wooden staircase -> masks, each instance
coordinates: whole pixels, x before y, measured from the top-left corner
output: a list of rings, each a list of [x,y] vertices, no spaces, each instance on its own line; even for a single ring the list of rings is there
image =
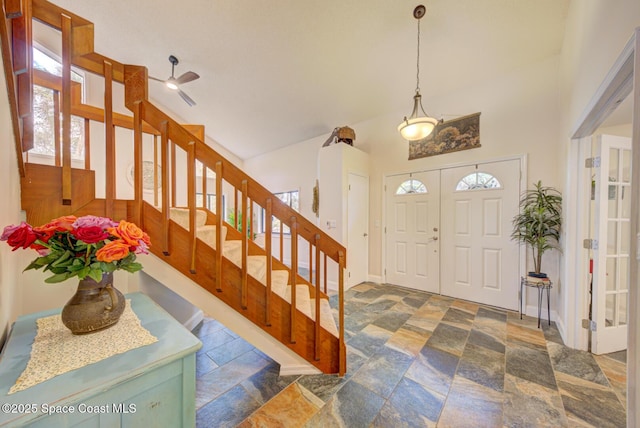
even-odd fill
[[[61,215],[99,215],[136,222],[150,235],[154,254],[196,283],[323,372],[344,375],[346,371],[346,350],[344,342],[343,274],[346,263],[346,249],[206,144],[202,126],[180,124],[149,102],[147,69],[141,66],[121,64],[94,51],[92,23],[45,0],[3,0],[3,17],[0,21],[4,64],[16,139],[17,158],[22,176],[22,206],[30,223],[39,225]],[[62,116],[53,165],[40,165],[25,161],[33,144],[33,84],[49,88],[58,101],[54,114]],[[54,76],[33,69],[31,61],[33,19],[60,31],[63,76]],[[133,199],[116,199],[116,128],[130,129],[133,135],[130,149],[133,157]],[[72,65],[104,80],[104,108],[83,104],[80,87],[70,80]],[[72,115],[83,118],[85,125],[85,151],[84,168],[71,168],[70,120]],[[104,153],[92,158],[90,124],[104,123]],[[119,84],[124,86],[125,106],[133,112],[133,116],[114,113],[113,94]],[[338,284],[338,319],[336,324],[327,294],[327,284],[334,281]],[[143,160],[153,163],[153,191],[143,192]],[[235,219],[230,223],[223,218],[223,193],[232,200]],[[214,188],[215,204],[208,206],[204,197],[201,206],[196,206],[196,189],[206,196],[208,186]],[[96,198],[95,183],[98,172],[105,175],[105,198]],[[254,231],[257,217],[264,217],[264,240],[257,243]],[[284,262],[284,227],[290,231],[290,261]],[[299,262],[303,250],[309,258],[309,275],[301,276]],[[272,233],[272,223],[277,219],[280,225],[279,233]],[[279,239],[280,254],[274,254],[275,239]]]

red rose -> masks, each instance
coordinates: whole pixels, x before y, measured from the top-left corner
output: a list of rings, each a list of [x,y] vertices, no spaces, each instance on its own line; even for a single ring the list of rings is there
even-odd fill
[[[7,243],[13,247],[13,252],[19,248],[25,249],[32,245],[38,237],[36,233],[33,230],[31,226],[24,222],[19,226],[8,236]]]
[[[101,227],[95,226],[90,226],[86,227],[81,227],[74,230],[70,233],[77,239],[82,241],[87,244],[91,244],[99,242],[109,237],[109,234],[104,231]]]

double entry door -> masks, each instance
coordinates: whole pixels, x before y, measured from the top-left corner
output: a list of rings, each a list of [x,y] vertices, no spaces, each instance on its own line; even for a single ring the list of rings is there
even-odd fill
[[[520,160],[510,160],[414,173],[388,176],[385,183],[385,233],[386,255],[385,278],[388,283],[510,309],[517,310],[520,255],[519,246],[510,239],[512,217],[517,214],[520,189]]]

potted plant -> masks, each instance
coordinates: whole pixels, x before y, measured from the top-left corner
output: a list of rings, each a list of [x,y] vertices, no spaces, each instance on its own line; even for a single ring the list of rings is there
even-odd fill
[[[533,188],[526,191],[520,199],[520,213],[513,217],[513,231],[511,235],[512,240],[523,243],[531,248],[534,266],[534,272],[529,272],[529,276],[544,278],[548,276],[541,271],[542,255],[547,251],[558,246],[562,221],[562,197],[559,191],[551,187],[543,187],[541,181],[537,181]]]

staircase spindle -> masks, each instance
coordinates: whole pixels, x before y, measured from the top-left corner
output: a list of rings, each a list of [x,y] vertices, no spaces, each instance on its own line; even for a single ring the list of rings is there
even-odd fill
[[[169,197],[169,148],[168,125],[168,121],[162,121],[160,125],[161,139],[161,143],[162,177],[162,251],[165,256],[170,256],[169,239],[170,202]]]
[[[90,119],[84,117],[84,167],[87,171],[91,169],[91,149],[90,151],[91,144]],[[58,95],[59,94],[54,94],[54,100]],[[59,129],[59,126],[56,126],[56,129]]]
[[[140,227],[144,227],[143,214],[142,216],[143,190],[143,165],[142,156],[143,147],[142,112],[143,107],[141,102],[137,101],[134,105],[134,190],[134,210],[133,217],[135,221]]]
[[[266,199],[265,216],[265,242],[266,264],[266,288],[265,311],[265,323],[267,326],[271,326],[271,302],[272,280],[272,259],[273,261],[272,252],[272,202],[271,198]]]
[[[171,150],[171,207],[177,207],[177,178],[176,176],[177,172],[176,161],[177,163],[176,156],[176,144],[172,139],[170,144]]]
[[[62,139],[62,205],[71,205],[72,195],[71,168],[71,67],[71,50],[72,46],[71,33],[71,19],[68,15],[61,14],[62,42]]]
[[[106,157],[105,158],[106,188],[105,192],[106,200],[105,212],[108,217],[113,217],[113,202],[116,197],[116,150],[115,129],[113,125],[113,65],[108,61],[104,61],[104,124]]]
[[[53,103],[54,139],[54,165],[59,168],[62,164],[62,155],[61,151],[62,147],[61,136],[61,122],[60,118],[61,114],[60,107],[60,99],[61,95],[59,91],[52,90],[53,96]]]
[[[284,232],[283,234],[284,228],[283,223],[280,219],[279,224],[279,245],[280,243],[279,250],[280,248],[279,255],[279,260],[280,262],[284,263],[284,236],[283,238]]]
[[[242,246],[242,266],[241,305],[243,309],[247,309],[248,289],[248,221],[247,217],[248,207],[247,208],[248,201],[248,182],[246,179],[242,181],[241,198],[242,196],[241,207],[242,211],[241,212],[242,221],[241,226],[242,240],[241,238]]]
[[[216,204],[216,248],[215,277],[216,291],[221,292],[222,290],[222,260],[223,254],[222,231],[224,220],[224,215],[222,207],[222,189],[223,165],[221,161],[217,161],[215,165]]]
[[[316,275],[314,291],[315,301],[315,330],[314,341],[315,357],[316,361],[320,360],[320,330],[321,324],[320,301],[321,296],[319,291],[320,285],[320,275],[319,271],[320,257],[320,234],[315,234],[315,261],[316,269],[315,271]],[[311,263],[311,256],[310,258],[310,265]]]
[[[324,292],[326,295],[328,290],[327,264],[327,255],[328,254],[324,253],[323,276],[324,290]]]
[[[312,285],[313,283],[313,245],[311,241],[308,241],[309,249],[309,263],[308,267],[309,281]]]
[[[12,48],[10,50],[8,44],[3,45],[3,52],[5,48],[8,56],[10,51],[13,56],[12,60],[5,59],[6,64],[13,64],[13,73],[7,72],[7,83],[9,83],[9,74],[13,77],[15,72],[17,87],[17,112],[22,122],[22,134],[21,148],[18,152],[31,150],[34,146],[33,96],[33,72],[32,49],[33,45],[32,34],[32,15],[31,2],[25,1],[16,1],[5,4],[4,19],[12,16],[11,27]],[[16,134],[16,138],[20,139],[20,134]],[[4,34],[8,34],[5,29]],[[6,21],[4,21],[6,29]]]
[[[344,340],[344,271],[346,267],[346,259],[345,254],[341,249],[338,253],[339,261],[338,271],[339,271],[338,291],[339,307],[339,349],[340,356],[339,371],[339,376],[344,376],[346,369],[346,348]]]
[[[190,142],[187,154],[187,195],[189,212],[190,242],[191,253],[190,272],[195,275],[196,271],[196,247],[197,243],[196,216],[196,203],[195,199],[196,187],[196,181],[195,165],[196,159],[195,146],[195,142]]]
[[[291,336],[290,343],[296,343],[296,337],[295,332],[296,320],[297,302],[296,298],[297,292],[297,283],[298,261],[298,253],[297,244],[298,238],[297,221],[295,216],[292,216],[290,224],[291,240],[291,321]]]
[[[153,195],[154,195],[153,199],[153,203],[154,207],[157,207],[159,202],[158,197],[159,186],[158,179],[158,167],[159,163],[158,154],[158,136],[153,134]]]
[[[202,168],[202,181],[201,185],[202,203],[202,208],[206,208],[209,209],[207,202],[207,167],[203,164],[201,162]]]

